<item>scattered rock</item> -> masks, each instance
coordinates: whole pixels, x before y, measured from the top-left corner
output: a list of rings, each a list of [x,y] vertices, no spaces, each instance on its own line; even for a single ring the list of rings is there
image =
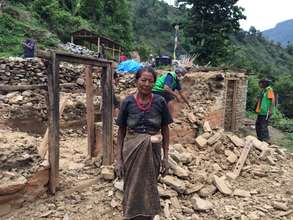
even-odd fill
[[[243,190],[239,189],[235,189],[233,193],[233,195],[241,197],[250,197],[251,196],[250,192]]]
[[[217,190],[217,189],[214,185],[210,184],[212,185],[207,185],[202,188],[199,192],[199,194],[198,192],[199,196],[203,197],[205,198],[210,196],[214,194]]]
[[[274,201],[272,204],[273,207],[278,210],[284,211],[288,211],[289,209],[289,208],[286,203],[283,203]]]
[[[210,201],[202,199],[196,195],[193,198],[192,196],[191,202],[194,209],[198,211],[207,211],[213,208],[213,204]]]
[[[211,137],[209,138],[207,142],[208,142],[209,145],[212,145],[216,142],[221,138],[221,134],[222,133],[218,132],[216,133]]]
[[[232,191],[228,186],[226,182],[223,177],[219,178],[218,176],[214,175],[214,182],[219,191],[225,195],[231,195],[232,193]]]
[[[103,179],[108,180],[113,180],[114,178],[114,168],[111,166],[102,166],[101,169],[101,175]]]
[[[245,143],[244,140],[243,140],[237,136],[235,135],[228,135],[228,136],[232,142],[233,142],[235,146],[240,147],[244,147]]]
[[[162,179],[162,180],[165,184],[169,186],[173,189],[179,193],[183,193],[186,189],[185,183],[184,182],[180,180],[175,177],[171,176],[167,176]]]
[[[199,148],[204,148],[206,145],[208,141],[203,137],[202,136],[198,136],[195,140],[195,141]]]

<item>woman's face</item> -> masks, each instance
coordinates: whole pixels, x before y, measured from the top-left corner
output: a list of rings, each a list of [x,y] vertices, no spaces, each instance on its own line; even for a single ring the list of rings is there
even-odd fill
[[[146,95],[150,94],[153,86],[154,84],[154,77],[152,73],[146,71],[142,73],[140,77],[137,81],[137,87],[139,92]]]

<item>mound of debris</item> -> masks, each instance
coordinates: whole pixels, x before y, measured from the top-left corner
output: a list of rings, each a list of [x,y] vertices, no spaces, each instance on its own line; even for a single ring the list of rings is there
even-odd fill
[[[231,133],[226,133],[221,130],[217,131],[208,131],[204,133],[196,138],[196,145],[186,144],[187,145],[175,144],[170,147],[170,159],[171,169],[168,175],[159,179],[159,190],[161,198],[162,210],[161,219],[275,219],[281,216],[289,215],[293,212],[288,212],[293,206],[292,194],[288,197],[279,195],[267,194],[265,184],[259,185],[254,185],[253,180],[258,180],[263,178],[262,182],[278,185],[273,181],[279,176],[289,171],[291,167],[286,167],[279,161],[285,161],[293,158],[292,155],[286,153],[285,150],[275,145],[270,145],[264,142],[258,140],[252,136],[248,136],[243,139]],[[112,207],[120,209],[123,187],[123,182],[114,180],[114,188],[115,188],[111,202]],[[110,180],[114,178],[113,171],[108,167],[102,167],[101,174],[105,180]],[[259,202],[260,198],[265,201],[260,207]],[[289,187],[292,183],[292,181],[285,184]],[[290,193],[293,193],[291,188]]]
[[[59,47],[69,52],[76,54],[89,56],[93,56],[98,58],[99,56],[99,54],[98,53],[88,49],[88,48],[78,45],[75,44],[70,42],[65,43],[67,44],[59,44]]]

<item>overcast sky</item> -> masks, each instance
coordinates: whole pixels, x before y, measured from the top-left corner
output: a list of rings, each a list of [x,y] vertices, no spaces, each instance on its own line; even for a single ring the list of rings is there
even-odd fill
[[[290,19],[293,19],[293,0],[239,0],[238,5],[245,8],[245,14],[247,18],[245,21],[241,21],[241,27],[246,30],[248,30],[250,26],[255,26],[259,30],[263,31],[274,27],[279,22]],[[163,0],[169,4],[173,4],[175,0]]]

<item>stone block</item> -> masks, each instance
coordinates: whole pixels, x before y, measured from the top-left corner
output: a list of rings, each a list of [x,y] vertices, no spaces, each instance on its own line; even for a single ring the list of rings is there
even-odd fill
[[[106,180],[113,180],[114,178],[114,170],[112,166],[102,166],[101,173],[102,178]]]
[[[239,189],[235,189],[233,193],[234,196],[245,197],[250,197],[251,195],[249,191]]]
[[[207,142],[208,142],[209,145],[212,145],[218,141],[221,137],[221,133],[218,132],[216,133],[211,137],[209,138]]]
[[[235,135],[228,135],[229,139],[232,141],[235,146],[240,147],[244,147],[245,143],[244,140]]]
[[[205,198],[210,196],[214,194],[217,190],[217,188],[213,185],[207,185],[205,186],[200,190],[198,194],[200,194],[198,195]]]
[[[202,199],[196,195],[193,198],[192,196],[191,202],[194,209],[194,210],[201,211],[207,211],[213,208],[213,204],[210,201]]]
[[[167,176],[162,179],[162,180],[165,184],[169,186],[177,192],[180,193],[184,193],[185,189],[186,191],[186,186],[184,182],[183,181],[178,179],[178,178],[171,176]]]
[[[195,141],[199,148],[204,148],[206,145],[208,141],[203,137],[202,136],[198,136],[195,140]]]
[[[215,186],[217,187],[219,191],[225,195],[231,195],[232,193],[232,191],[228,186],[225,179],[222,176],[221,178],[215,175],[213,177]]]

